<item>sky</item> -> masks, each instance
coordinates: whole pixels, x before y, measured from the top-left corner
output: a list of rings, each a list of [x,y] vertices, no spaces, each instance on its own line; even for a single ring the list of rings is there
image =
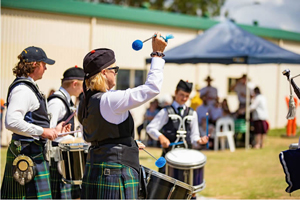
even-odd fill
[[[221,9],[221,13],[220,17],[215,18],[221,21],[226,20],[225,16],[226,10],[229,14],[228,13],[228,17],[235,20],[236,23],[252,25],[254,21],[258,21],[258,25],[261,27],[280,29],[295,32],[300,32],[300,0],[226,0],[226,1]]]

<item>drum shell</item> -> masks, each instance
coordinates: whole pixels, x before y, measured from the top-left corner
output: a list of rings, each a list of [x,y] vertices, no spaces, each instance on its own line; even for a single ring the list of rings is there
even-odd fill
[[[88,152],[88,145],[86,144],[78,144],[74,143],[76,144],[72,144],[72,146],[68,146],[68,144],[59,145],[60,149],[61,156],[61,160],[58,165],[59,170],[63,178],[63,182],[70,184],[79,185],[82,183],[82,179],[84,174],[86,160]]]
[[[175,166],[167,163],[166,166],[166,174],[179,180],[194,186],[201,185],[204,181],[204,166],[199,166],[195,168],[187,168],[179,166]],[[192,180],[191,178],[192,176]]]
[[[161,173],[152,170],[145,167],[144,166],[147,178],[147,186],[148,194],[147,199],[190,199],[192,195],[194,192],[194,188],[191,186],[187,184],[173,178]]]
[[[206,161],[206,156],[200,152],[195,150],[178,148],[171,151],[166,154],[166,175],[170,176],[181,181],[193,186],[194,186],[195,190],[195,192],[198,192],[204,189],[205,185],[204,176],[204,168]],[[185,160],[181,162],[181,158],[184,158]],[[190,154],[191,155],[193,156],[189,158]],[[194,158],[197,157],[199,158]]]

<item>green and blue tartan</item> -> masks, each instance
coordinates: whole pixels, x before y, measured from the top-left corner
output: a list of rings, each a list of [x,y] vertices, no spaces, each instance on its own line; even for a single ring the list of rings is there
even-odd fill
[[[138,190],[139,180],[137,171],[127,166],[115,163],[110,163],[102,162],[100,163],[94,162],[92,166],[90,162],[86,162],[85,171],[82,183],[82,188],[81,199],[138,199]],[[105,175],[103,171],[106,169],[121,171],[117,174]]]
[[[14,180],[13,175],[13,168],[12,164],[15,157],[8,148],[7,152],[6,165],[3,179],[1,189],[1,199],[50,199],[52,198],[51,194],[50,185],[50,178],[48,162],[44,159],[44,154],[40,152],[44,152],[44,143],[37,141],[33,141],[25,147],[17,147],[14,143],[13,139],[10,144],[11,149],[15,155],[23,154],[32,157],[37,156],[37,157],[33,159],[36,167],[36,174],[33,180],[27,183],[23,186],[18,183],[18,182]],[[39,156],[36,155],[40,154]]]
[[[72,199],[71,192],[71,184],[65,184],[62,180],[62,175],[59,173],[57,165],[58,165],[58,162],[55,162],[54,158],[51,158],[50,175],[51,191],[53,200],[54,199]],[[80,197],[79,195],[78,198]]]

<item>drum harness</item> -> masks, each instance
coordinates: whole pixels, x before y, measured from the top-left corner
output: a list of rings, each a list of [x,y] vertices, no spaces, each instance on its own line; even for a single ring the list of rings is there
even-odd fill
[[[176,143],[180,141],[181,138],[182,142],[183,140],[184,146],[187,150],[188,146],[187,143],[185,137],[186,139],[186,133],[187,133],[185,125],[185,121],[187,120],[191,121],[193,118],[193,110],[191,109],[189,109],[188,113],[189,114],[184,117],[183,118],[179,115],[175,113],[173,108],[170,106],[171,107],[167,107],[168,117],[172,119],[173,124],[176,124],[178,119],[179,121],[179,127],[177,131],[177,138],[174,143]],[[172,150],[174,149],[176,145],[175,144],[172,148]]]

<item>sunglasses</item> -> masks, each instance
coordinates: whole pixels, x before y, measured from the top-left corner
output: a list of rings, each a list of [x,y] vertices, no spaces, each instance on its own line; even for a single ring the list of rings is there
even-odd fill
[[[115,70],[113,71],[117,74],[119,70],[119,67],[117,65],[116,67],[106,68],[109,70]]]

